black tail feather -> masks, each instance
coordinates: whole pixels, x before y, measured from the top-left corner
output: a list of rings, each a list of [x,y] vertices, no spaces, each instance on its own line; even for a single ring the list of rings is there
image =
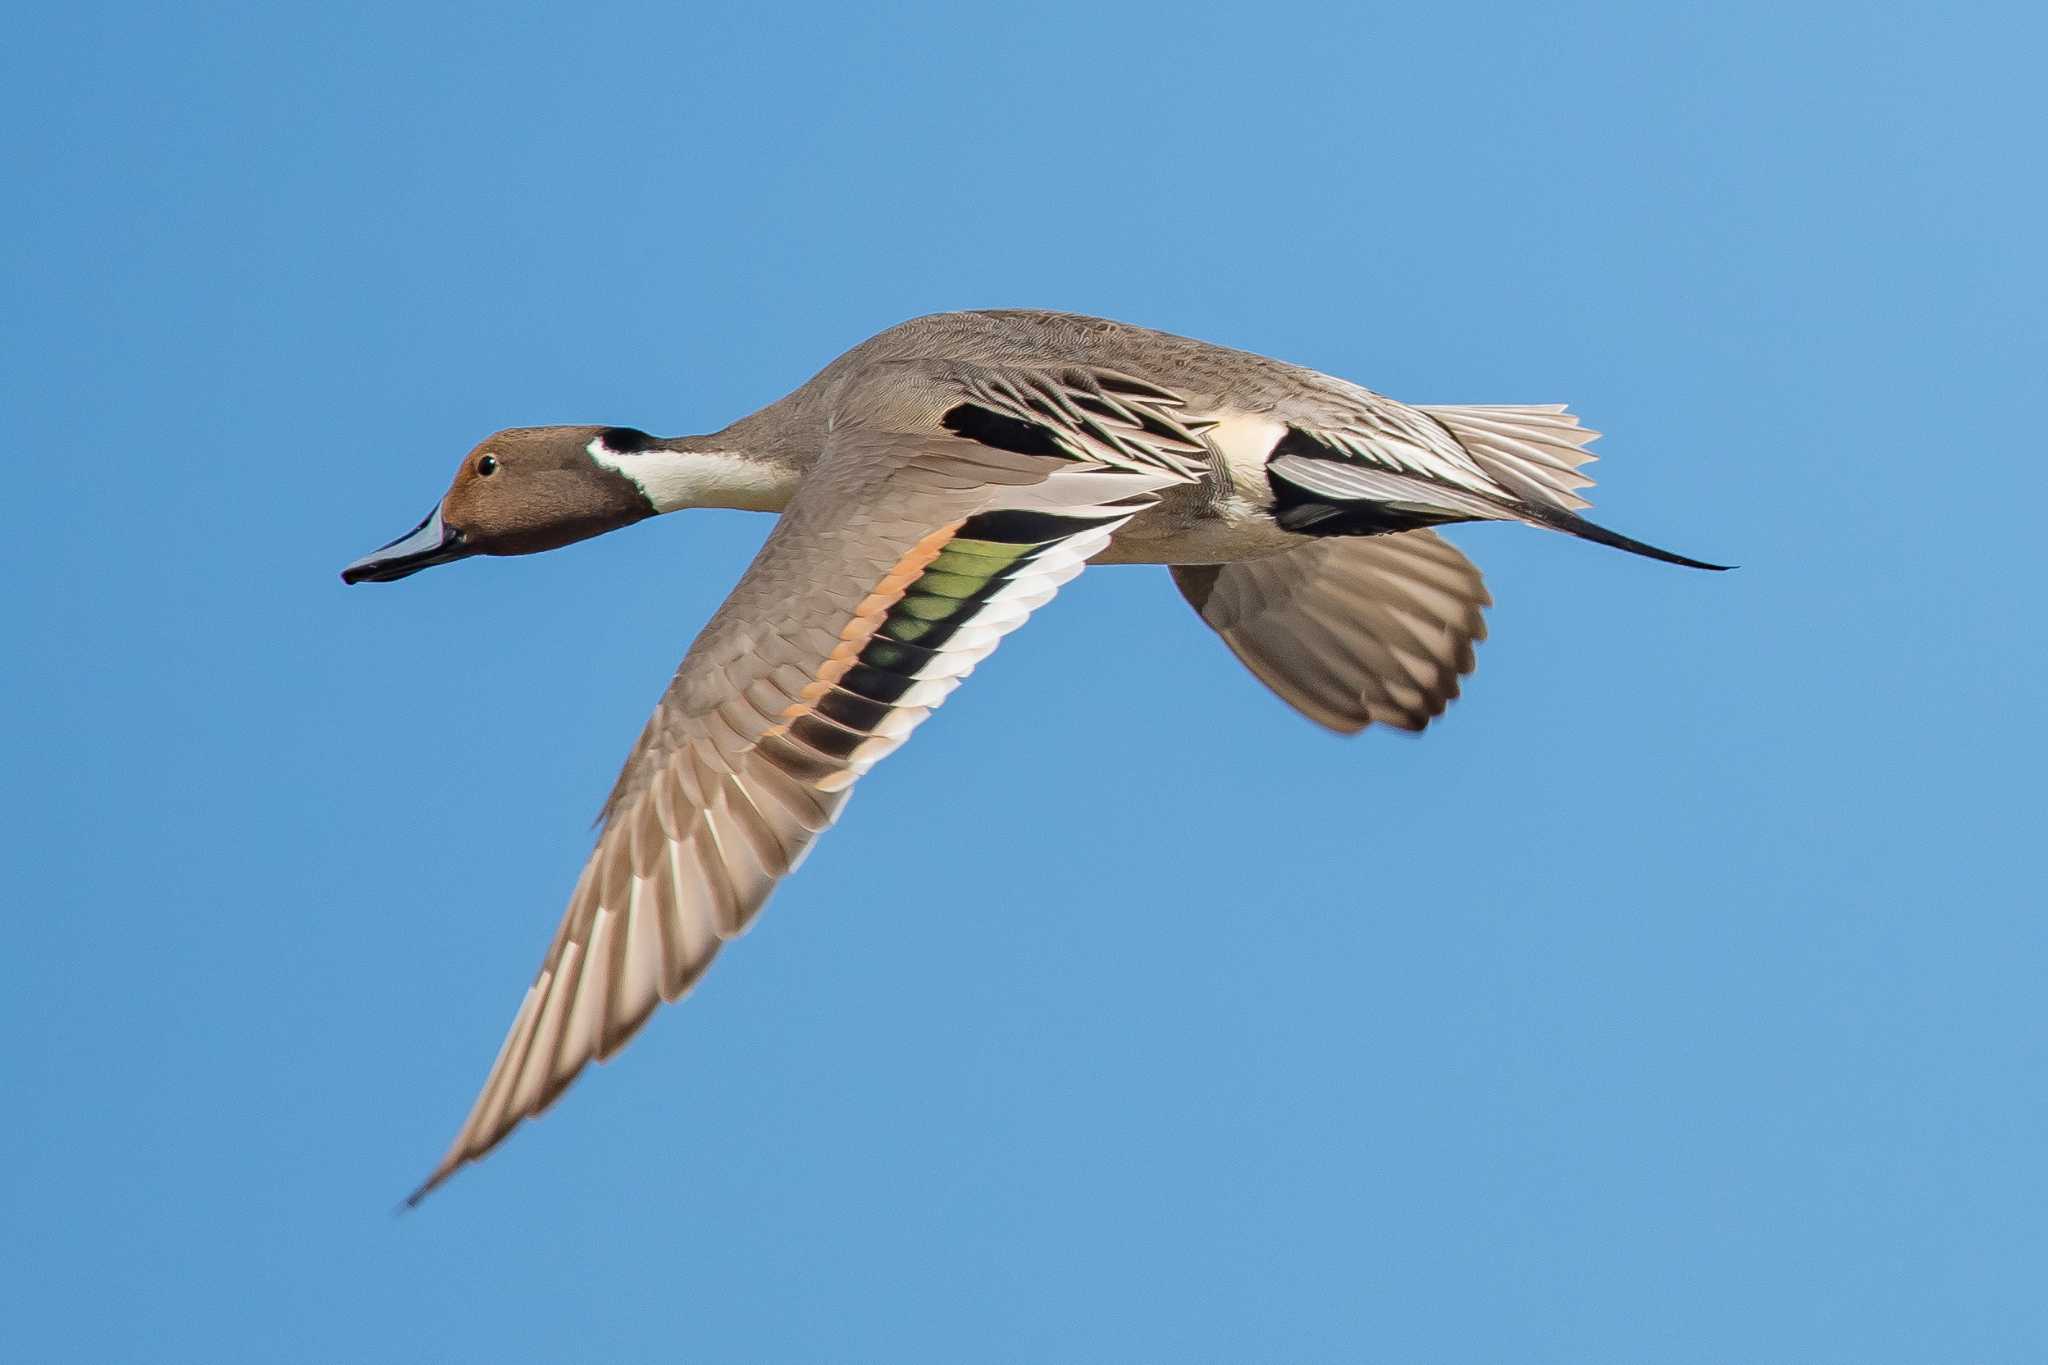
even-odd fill
[[[1667,563],[1711,571],[1724,571],[1735,566],[1704,562],[1661,549],[1620,534],[1568,511],[1547,507],[1532,507],[1524,503],[1518,510],[1528,519],[1587,540]]]

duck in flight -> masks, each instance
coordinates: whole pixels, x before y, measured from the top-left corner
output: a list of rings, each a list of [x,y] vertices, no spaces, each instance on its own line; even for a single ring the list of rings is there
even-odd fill
[[[1691,568],[1721,568],[1630,540],[1581,517],[1590,431],[1562,406],[1411,406],[1290,363],[1111,321],[1046,311],[979,311],[924,316],[869,338],[786,397],[712,435],[661,439],[630,427],[564,426],[503,430],[465,456],[447,493],[419,527],[343,570],[344,582],[390,581],[460,557],[541,552],[687,507],[745,508],[782,514],[765,545],[688,651],[609,794],[597,840],[543,963],[451,1148],[407,1202],[413,1204],[553,1102],[587,1064],[616,1054],[661,1003],[683,996],[836,817],[856,779],[906,737],[1003,637],[1089,563],[1166,564],[1185,598],[1259,680],[1311,721],[1346,734],[1375,723],[1418,732],[1443,711],[1472,667],[1490,598],[1475,567],[1431,528],[1460,521],[1519,521]]]

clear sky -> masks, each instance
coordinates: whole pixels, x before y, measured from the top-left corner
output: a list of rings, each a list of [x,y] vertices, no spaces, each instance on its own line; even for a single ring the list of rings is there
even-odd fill
[[[13,16],[4,67],[0,399],[8,424],[4,820],[9,985],[0,995],[0,1358],[19,1360],[2030,1362],[2048,1358],[2048,919],[2040,886],[2044,299],[2039,7],[1786,5],[488,6],[33,5]],[[419,520],[469,445],[498,426],[580,421],[708,431],[783,393],[851,343],[920,311],[1010,304],[1096,312],[1299,360],[1417,402],[1570,402],[1603,432],[1599,519],[1740,572],[1699,575],[1519,527],[1459,532],[1499,599],[1467,696],[1429,735],[1335,739],[1291,715],[1241,671],[1154,569],[1102,569],[1075,583],[862,787],[844,822],[687,1004],[414,1215],[391,1212],[451,1136],[547,943],[611,778],[679,656],[769,528],[757,515],[690,513],[547,556],[444,567],[398,585],[343,588],[336,570]]]

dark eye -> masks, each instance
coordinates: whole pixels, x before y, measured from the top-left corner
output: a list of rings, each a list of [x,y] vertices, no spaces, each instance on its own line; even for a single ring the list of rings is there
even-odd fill
[[[475,467],[478,476],[488,476],[495,472],[498,467],[498,462],[493,455],[486,454],[477,460]]]

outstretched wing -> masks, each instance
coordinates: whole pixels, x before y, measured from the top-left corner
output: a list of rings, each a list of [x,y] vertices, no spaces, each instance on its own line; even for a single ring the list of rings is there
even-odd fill
[[[1251,672],[1297,711],[1320,724],[1348,735],[1376,722],[1416,732],[1442,713],[1475,665],[1474,644],[1486,636],[1482,610],[1492,602],[1478,571],[1462,553],[1427,529],[1390,535],[1318,539],[1281,554],[1224,565],[1174,566],[1172,573],[1183,594]]]
[[[836,816],[852,783],[907,735],[1005,635],[1048,599],[1176,474],[1003,449],[950,435],[904,435],[841,424],[756,560],[691,648],[645,729],[606,806],[601,834],[550,948],[465,1123],[438,1166],[408,1201],[413,1203],[551,1103],[590,1061],[609,1058],[663,1002],[686,993],[725,941],[743,932],[775,886]]]

